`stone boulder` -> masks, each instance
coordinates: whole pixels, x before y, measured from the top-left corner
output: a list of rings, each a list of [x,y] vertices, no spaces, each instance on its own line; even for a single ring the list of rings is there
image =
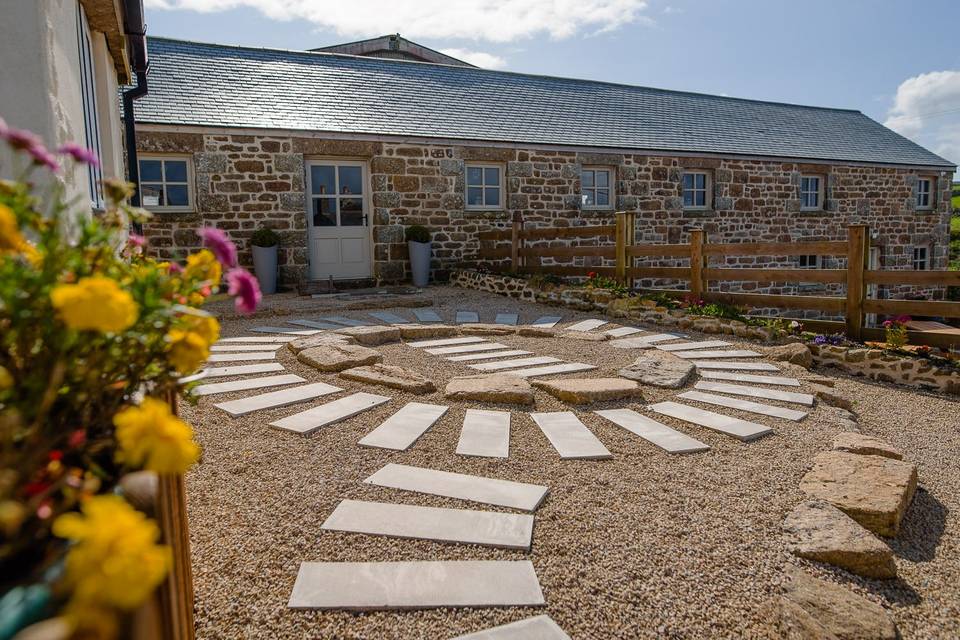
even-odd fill
[[[797,506],[786,518],[783,524],[787,549],[797,556],[837,566],[865,577],[887,579],[896,577],[897,570],[892,551],[886,544],[840,510],[825,501],[815,499],[806,501]]]
[[[306,349],[332,344],[337,344],[342,345],[355,343],[354,338],[334,333],[320,333],[295,340],[287,343],[288,349],[294,353],[297,354]]]
[[[903,456],[901,452],[888,443],[870,436],[856,433],[842,433],[835,438],[833,444],[834,451],[842,451],[862,455],[870,455],[881,456],[897,460],[902,460]]]
[[[695,370],[695,366],[692,362],[680,358],[668,352],[656,350],[651,350],[638,357],[634,363],[618,372],[620,376],[631,380],[635,380],[643,384],[664,388],[676,389],[686,385]]]
[[[779,602],[779,625],[780,637],[794,640],[895,640],[899,637],[895,623],[883,607],[839,585],[807,575],[800,568],[787,567],[784,593]]]
[[[581,331],[565,331],[558,334],[560,338],[568,339],[591,342],[599,342],[609,340],[610,336],[605,333],[596,333]]]
[[[382,361],[382,356],[378,351],[359,345],[339,345],[333,343],[305,349],[298,354],[298,360],[323,372],[337,372],[356,367],[375,364]]]
[[[459,328],[454,326],[439,324],[403,324],[397,326],[400,332],[401,337],[405,340],[413,340],[439,338],[454,336],[459,335]]]
[[[581,405],[614,400],[642,400],[639,387],[635,381],[616,378],[596,378],[568,379],[541,381],[533,381],[533,386],[546,392],[564,402],[572,404]]]
[[[399,328],[392,326],[375,325],[373,326],[363,326],[347,327],[335,330],[336,333],[354,338],[358,344],[369,346],[377,346],[388,343],[399,342],[401,338],[401,333]]]
[[[810,384],[810,389],[813,394],[819,401],[830,406],[842,408],[849,411],[853,409],[853,402],[848,398],[842,395],[834,389],[829,387],[817,384]]]
[[[645,303],[650,301],[635,297],[629,297],[625,298],[619,298],[611,300],[607,305],[606,310],[607,314],[614,317],[629,317],[631,313],[639,309],[645,308]]]
[[[467,323],[460,325],[460,333],[464,335],[507,335],[517,333],[517,327],[509,325],[503,325],[483,323]]]
[[[383,364],[376,364],[348,369],[341,371],[338,375],[343,378],[410,392],[416,394],[429,393],[435,391],[436,387],[433,381],[418,373],[402,367]]]
[[[527,405],[534,405],[534,395],[532,386],[525,378],[503,374],[484,375],[454,377],[448,384],[445,390],[445,397],[454,400],[470,400],[482,402]]]
[[[692,325],[692,329],[700,332],[713,334],[723,332],[719,318],[696,318]]]
[[[766,353],[772,360],[792,363],[807,369],[813,364],[812,354],[807,346],[801,343],[789,343],[767,349]]]
[[[814,459],[814,468],[801,479],[800,489],[812,497],[827,501],[877,535],[894,538],[898,533],[901,520],[915,492],[917,481],[917,473],[915,464],[879,456],[855,454],[837,451],[819,453]]]

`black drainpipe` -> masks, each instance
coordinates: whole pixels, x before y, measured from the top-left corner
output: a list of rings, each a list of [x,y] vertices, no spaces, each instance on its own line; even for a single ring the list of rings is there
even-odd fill
[[[134,101],[148,92],[147,74],[148,68],[146,41],[146,30],[142,0],[124,0],[125,18],[124,22],[125,32],[128,39],[128,50],[132,70],[136,75],[136,86],[124,91],[122,95],[127,161],[127,180],[135,185],[131,205],[138,207],[142,204],[139,189],[139,170],[135,124]],[[142,224],[134,223],[133,228],[135,233],[142,234]]]

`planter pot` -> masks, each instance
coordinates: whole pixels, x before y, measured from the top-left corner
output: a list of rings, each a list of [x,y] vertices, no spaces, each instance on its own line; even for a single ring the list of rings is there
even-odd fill
[[[278,246],[264,247],[252,246],[252,250],[255,272],[262,294],[272,294],[276,292],[277,283],[278,257]]]
[[[431,242],[421,243],[412,241],[408,243],[408,249],[411,266],[412,278],[413,284],[418,287],[424,287],[428,284],[429,279],[431,256]]]

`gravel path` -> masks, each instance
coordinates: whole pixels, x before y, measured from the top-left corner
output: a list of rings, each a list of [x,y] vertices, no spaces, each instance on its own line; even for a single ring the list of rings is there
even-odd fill
[[[960,461],[960,403],[942,397],[838,376],[836,390],[855,400],[863,432],[890,441],[918,464],[921,485],[894,546],[901,580],[871,581],[797,560],[784,551],[779,527],[785,514],[804,497],[796,487],[815,453],[827,448],[838,431],[831,408],[819,405],[800,424],[706,405],[697,406],[773,426],[777,434],[747,443],[662,416],[655,418],[712,446],[711,452],[674,457],[592,413],[575,411],[615,456],[611,461],[562,461],[532,420],[515,409],[508,461],[463,458],[454,453],[465,408],[483,408],[483,404],[446,402],[441,390],[450,377],[477,372],[401,344],[380,346],[385,361],[433,376],[441,392],[417,396],[388,390],[394,401],[305,438],[267,428],[267,423],[316,403],[257,412],[234,420],[212,404],[250,395],[246,392],[203,397],[195,407],[183,402],[182,413],[195,427],[205,458],[187,477],[199,638],[446,638],[546,612],[573,638],[713,638],[776,637],[770,606],[786,563],[803,563],[820,577],[832,577],[889,607],[905,638],[960,637]],[[458,508],[479,508],[454,500],[364,485],[360,482],[389,461],[547,485],[551,493],[537,512],[532,553],[321,531],[318,526],[343,498]],[[301,561],[475,560],[528,558],[533,561],[548,604],[545,608],[350,613],[289,611],[285,606]],[[355,442],[412,400],[451,405],[451,410],[407,453],[361,448]],[[597,315],[515,301],[489,294],[437,286],[435,309],[449,321],[457,310],[477,310],[488,323],[499,312],[519,312],[521,324],[543,315],[563,315],[562,325]],[[594,342],[496,335],[497,341],[542,355],[600,365],[586,377],[613,376],[638,354]],[[223,337],[247,335],[252,326],[282,323],[282,316],[315,318],[312,300],[283,294],[272,298],[260,318],[223,320]],[[284,347],[277,358],[290,372],[347,389],[383,392],[378,388],[322,374],[302,364]],[[570,410],[568,406],[538,390],[536,411]],[[645,387],[645,403],[672,399],[677,392]],[[414,317],[408,308],[382,308],[408,318]],[[591,410],[622,407],[622,402],[591,406]],[[373,321],[362,310],[342,314]],[[729,337],[735,348],[757,348]],[[783,376],[803,373],[785,364]]]

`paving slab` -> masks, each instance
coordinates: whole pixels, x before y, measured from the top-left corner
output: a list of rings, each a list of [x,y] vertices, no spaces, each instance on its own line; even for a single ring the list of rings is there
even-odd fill
[[[771,376],[747,374],[725,371],[704,370],[699,372],[700,377],[707,379],[740,382],[747,382],[761,384],[789,386],[802,386],[798,379],[779,376]]]
[[[214,344],[229,343],[286,343],[291,342],[297,339],[296,337],[286,336],[244,336],[242,337],[223,338]]]
[[[677,351],[672,353],[677,356],[686,359],[694,359],[699,358],[703,359],[761,357],[762,354],[749,350],[731,350],[727,351],[695,350],[689,350],[685,351]]]
[[[295,329],[288,327],[264,326],[251,328],[251,330],[256,332],[280,334],[285,335],[304,336],[313,335],[320,332],[320,329]]]
[[[517,482],[391,463],[383,467],[364,481],[365,483],[385,487],[452,498],[527,511],[535,511],[549,492],[546,486]]]
[[[528,561],[410,561],[406,562],[335,562],[301,563],[287,607],[297,609],[332,609],[356,611],[456,607],[543,606],[545,602],[533,565]]]
[[[456,356],[452,356],[444,359],[453,362],[464,362],[489,359],[503,357],[508,357],[524,355],[528,355],[533,352],[522,350],[507,350],[503,351],[483,352]]]
[[[709,446],[683,433],[629,409],[595,411],[596,414],[635,434],[668,452],[676,454],[696,453],[710,450]]]
[[[475,323],[479,322],[479,316],[477,312],[471,311],[457,311],[456,313],[455,322],[459,324],[468,323]]]
[[[565,328],[565,331],[589,331],[609,323],[608,321],[600,319],[588,319]]]
[[[270,423],[270,426],[307,435],[322,427],[347,419],[376,406],[389,402],[392,398],[364,392],[360,392],[307,410]]]
[[[558,358],[547,356],[537,356],[535,357],[519,358],[515,359],[469,365],[470,368],[482,371],[490,371],[538,365],[561,362]]]
[[[333,323],[316,321],[305,319],[295,319],[291,320],[286,320],[287,323],[308,328],[326,330],[342,328],[341,326]]]
[[[529,414],[560,455],[561,459],[589,459],[596,460],[609,459],[613,457],[609,451],[603,444],[577,417],[573,412],[546,412]]]
[[[456,453],[467,456],[508,458],[509,454],[510,428],[510,411],[497,411],[468,409],[465,415]]]
[[[777,366],[769,363],[761,362],[748,362],[726,361],[717,360],[715,361],[694,361],[693,363],[698,369],[719,370],[738,370],[761,371],[779,371]]]
[[[448,411],[449,406],[412,402],[406,405],[361,439],[357,444],[364,446],[402,451],[409,449],[428,429]]]
[[[547,615],[540,615],[515,622],[456,637],[450,640],[571,640],[569,636]]]
[[[391,312],[369,312],[369,315],[388,324],[409,324],[411,321]]]
[[[495,318],[494,323],[497,324],[510,325],[517,326],[519,319],[519,315],[515,313],[498,313]]]
[[[342,500],[320,529],[404,538],[424,539],[433,541],[483,545],[509,549],[530,550],[534,518],[528,514],[517,514],[472,510],[429,507],[413,505],[351,500]]]
[[[668,352],[711,348],[731,346],[731,343],[721,340],[708,340],[706,341],[700,341],[676,343],[657,345],[656,348]]]
[[[261,363],[249,365],[244,365],[206,368],[206,378],[224,377],[231,376],[280,371],[284,371],[284,367],[279,363],[275,362],[269,363]]]
[[[273,351],[258,351],[254,352],[230,353],[217,353],[211,354],[206,361],[212,363],[225,362],[254,361],[261,360],[272,360],[276,359],[276,353]]]
[[[415,308],[411,310],[419,322],[426,323],[438,323],[442,322],[442,318],[432,309]]]
[[[648,405],[648,409],[658,413],[696,424],[734,437],[743,441],[750,441],[766,435],[772,434],[773,430],[763,425],[708,411],[702,410],[679,403],[669,401]]]
[[[278,343],[276,344],[251,344],[221,345],[215,344],[210,347],[210,351],[214,353],[235,352],[264,352],[270,350],[276,351],[284,345]]]
[[[284,375],[268,376],[200,385],[192,389],[192,393],[201,396],[214,394],[240,391],[299,383],[307,381],[303,378],[294,374],[282,374]]]
[[[524,377],[534,377],[546,375],[571,373],[596,369],[596,366],[583,363],[562,363],[508,371],[509,375]]]
[[[342,391],[342,389],[325,383],[320,382],[252,396],[236,400],[221,403],[214,405],[233,416],[237,416],[264,409],[282,407]]]
[[[768,416],[782,418],[798,422],[807,416],[807,412],[770,405],[724,396],[696,391],[690,391],[678,394],[678,398],[706,403]]]
[[[334,323],[338,325],[349,326],[369,326],[371,323],[361,320],[349,318],[341,316],[322,317],[321,320],[324,321]]]
[[[654,334],[637,337],[617,339],[609,342],[610,346],[623,349],[652,348],[655,344],[681,338],[681,336],[673,334]]]
[[[508,345],[497,343],[482,342],[482,343],[467,344],[452,346],[426,349],[426,352],[433,355],[440,355],[455,354],[499,350],[508,348]]]
[[[643,332],[645,330],[635,327],[625,326],[611,329],[604,332],[612,338],[619,338],[637,333]]]
[[[814,405],[814,396],[810,394],[793,392],[776,389],[704,381],[700,381],[695,384],[694,388],[699,390],[716,392],[782,401],[810,406]]]
[[[409,346],[417,348],[435,347],[455,345],[480,343],[488,340],[479,336],[466,336],[462,337],[437,339],[415,341],[405,343]]]
[[[553,327],[562,319],[561,316],[544,316],[539,318],[532,322],[530,326],[540,327],[544,328],[548,328]]]

